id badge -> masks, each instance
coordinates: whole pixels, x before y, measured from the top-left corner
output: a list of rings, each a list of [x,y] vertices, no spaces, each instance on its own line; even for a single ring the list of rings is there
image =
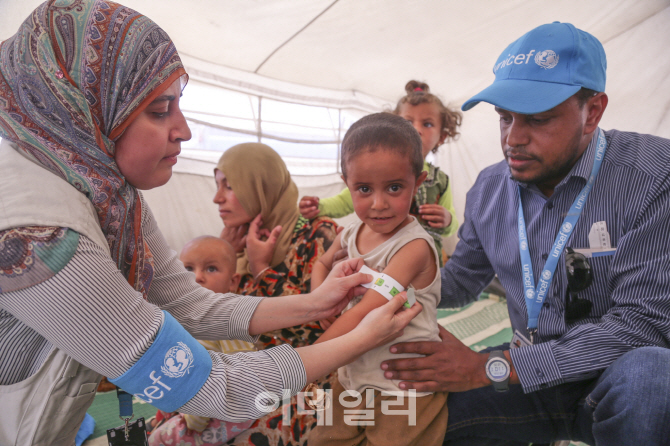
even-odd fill
[[[532,345],[531,341],[518,330],[515,330],[513,337],[511,341],[510,346],[511,349],[523,347]]]
[[[107,430],[108,446],[148,446],[148,442],[145,421],[142,417],[135,421],[126,425],[119,426],[119,427]],[[127,428],[127,438],[126,435],[126,426]]]

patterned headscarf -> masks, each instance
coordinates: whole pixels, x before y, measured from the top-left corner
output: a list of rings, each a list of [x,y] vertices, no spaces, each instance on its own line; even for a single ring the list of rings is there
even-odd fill
[[[0,136],[16,143],[21,150],[44,167],[68,182],[88,198],[96,210],[100,225],[109,245],[112,258],[132,286],[146,296],[153,274],[152,258],[141,231],[142,208],[138,191],[124,179],[114,159],[115,141],[138,114],[185,72],[174,45],[166,33],[148,18],[124,6],[104,0],[50,0],[37,8],[23,23],[16,34],[0,44]]]
[[[271,266],[278,266],[287,256],[299,214],[297,202],[298,190],[281,156],[267,145],[259,143],[243,143],[229,148],[220,158],[217,167],[225,176],[236,197],[249,216],[256,217],[260,212],[263,223],[262,227],[271,231],[276,225],[282,225],[282,230],[275,246]],[[238,261],[237,272],[241,274],[250,273],[246,251]]]

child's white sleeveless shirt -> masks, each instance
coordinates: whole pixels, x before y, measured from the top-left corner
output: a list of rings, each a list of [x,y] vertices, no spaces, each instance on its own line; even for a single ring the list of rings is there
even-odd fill
[[[436,274],[430,285],[421,289],[415,289],[416,300],[423,306],[423,311],[416,316],[405,329],[403,335],[389,343],[376,348],[364,354],[354,361],[338,370],[339,381],[345,389],[361,392],[367,388],[397,392],[402,390],[398,387],[400,381],[385,379],[380,364],[385,360],[422,356],[415,354],[392,354],[389,350],[390,346],[399,342],[430,341],[440,341],[437,322],[437,306],[440,300],[441,288],[441,277],[437,254],[432,237],[421,227],[416,218],[412,217],[412,221],[388,240],[364,255],[360,254],[356,246],[356,237],[363,223],[359,221],[351,224],[341,232],[342,247],[347,249],[350,258],[363,258],[367,266],[380,272],[384,270],[394,255],[405,245],[415,239],[424,239],[430,246],[433,252],[433,258],[436,265]],[[354,299],[346,309],[349,309],[361,299]],[[417,396],[429,394],[417,392]]]

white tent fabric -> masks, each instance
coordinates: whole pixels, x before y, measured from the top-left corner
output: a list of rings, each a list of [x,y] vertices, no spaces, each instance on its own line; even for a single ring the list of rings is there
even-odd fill
[[[193,80],[210,86],[271,99],[366,113],[394,105],[409,79],[425,80],[444,101],[456,106],[491,83],[493,63],[506,45],[533,27],[556,20],[569,22],[602,40],[608,57],[608,78],[606,91],[611,100],[601,124],[604,129],[615,128],[670,137],[670,59],[663,56],[670,38],[670,0],[475,0],[467,1],[455,0],[244,0],[120,0],[125,4],[147,15],[162,26],[173,39]],[[204,233],[217,234],[221,227],[212,201],[211,159],[218,155],[188,151],[188,156],[211,162],[188,162],[185,152],[172,181],[165,187],[145,193],[171,245],[178,250],[186,239]],[[457,213],[462,216],[467,191],[482,168],[501,159],[496,115],[490,105],[482,104],[465,113],[460,140],[441,148],[434,162],[451,176]],[[0,41],[12,35],[39,0],[0,0]],[[301,164],[287,161],[303,193],[316,193],[324,197],[342,188],[335,175],[301,177]],[[209,227],[200,212],[210,215]]]

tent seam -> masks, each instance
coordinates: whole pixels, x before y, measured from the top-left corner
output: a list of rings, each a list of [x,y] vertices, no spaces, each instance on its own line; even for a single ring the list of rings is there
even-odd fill
[[[335,0],[315,17],[311,20],[299,30],[290,37],[267,56],[253,72],[257,74],[263,65],[275,54],[282,48],[306,29],[320,17],[336,4],[340,0]]]

